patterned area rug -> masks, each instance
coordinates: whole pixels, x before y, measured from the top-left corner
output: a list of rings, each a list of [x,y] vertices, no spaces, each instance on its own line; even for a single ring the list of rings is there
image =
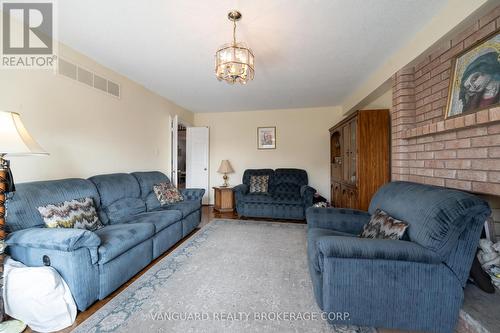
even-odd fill
[[[73,332],[222,332],[353,332],[376,333],[376,329],[329,325],[314,300],[306,259],[306,225],[300,224],[225,220],[215,220],[158,263],[111,301],[76,328]]]

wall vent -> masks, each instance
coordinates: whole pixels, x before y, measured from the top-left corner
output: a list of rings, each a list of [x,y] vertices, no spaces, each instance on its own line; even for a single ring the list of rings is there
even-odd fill
[[[58,73],[66,77],[80,82],[86,85],[94,88],[113,96],[120,98],[121,88],[119,84],[107,79],[106,78],[86,69],[79,66],[64,59],[60,58],[58,60]]]

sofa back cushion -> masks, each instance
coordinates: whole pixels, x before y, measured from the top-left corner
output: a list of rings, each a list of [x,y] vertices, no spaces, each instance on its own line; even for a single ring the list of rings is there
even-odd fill
[[[92,198],[97,209],[100,207],[100,200],[98,192],[93,183],[87,180],[74,178],[68,179],[22,183],[16,184],[16,191],[8,194],[6,205],[7,213],[6,218],[7,230],[14,231],[34,227],[45,227],[44,219],[38,210],[39,207],[71,200],[88,197]]]
[[[243,175],[242,183],[247,185],[250,189],[251,176],[269,176],[268,183],[268,192],[272,193],[274,189],[274,170],[270,169],[246,169]]]
[[[487,203],[476,196],[464,192],[433,186],[408,182],[391,182],[380,188],[373,197],[368,211],[372,214],[378,209],[383,210],[396,219],[403,220],[409,224],[407,231],[410,240],[419,244],[437,253],[445,261],[456,252],[460,237],[464,232],[469,242],[476,242],[475,247],[480,236],[477,231],[477,224],[482,225],[487,217],[491,212]],[[459,267],[451,267],[455,271]],[[463,253],[468,258],[470,254]]]
[[[118,173],[116,174],[112,174],[100,175],[89,178],[95,185],[99,193],[101,200],[100,216],[105,216],[109,223],[110,224],[114,224],[119,222],[124,218],[128,216],[137,214],[146,211],[146,207],[144,202],[140,197],[140,187],[135,177],[129,174]]]
[[[276,169],[275,172],[274,193],[279,195],[294,196],[300,196],[300,188],[304,185],[308,185],[308,176],[306,171],[301,169]]]
[[[157,184],[170,181],[166,175],[161,172],[155,171],[149,172],[137,172],[131,173],[136,179],[140,186],[141,198],[145,203],[148,211],[154,210],[160,207],[160,203],[156,195],[153,190],[153,186]]]

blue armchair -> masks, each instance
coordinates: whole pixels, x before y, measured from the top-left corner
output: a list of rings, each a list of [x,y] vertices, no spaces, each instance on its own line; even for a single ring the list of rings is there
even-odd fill
[[[305,170],[297,169],[249,169],[244,172],[243,179],[243,183],[234,188],[236,204],[236,210],[239,216],[272,218],[283,219],[294,219],[303,220],[305,217],[305,209],[313,205],[313,197],[316,192],[316,190],[308,185],[308,177]],[[249,193],[249,186],[251,177],[265,175],[269,176],[269,184],[267,193]]]
[[[337,319],[331,323],[434,332],[453,332],[463,300],[463,291],[478,243],[484,221],[492,213],[487,203],[471,194],[443,188],[406,182],[392,182],[382,187],[373,197],[368,212],[346,209],[324,208],[311,208],[307,209],[308,237],[308,260],[315,299],[324,312],[347,312],[350,316]],[[392,216],[408,223],[407,240],[366,239],[357,237],[372,214],[378,207]]]

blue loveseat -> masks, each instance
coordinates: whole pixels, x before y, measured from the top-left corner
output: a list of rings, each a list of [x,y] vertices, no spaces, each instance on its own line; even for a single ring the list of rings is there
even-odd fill
[[[349,317],[338,317],[332,323],[432,332],[453,333],[463,300],[463,291],[478,244],[483,224],[491,212],[486,202],[470,194],[450,189],[406,182],[392,182],[382,187],[373,197],[368,212],[346,209],[324,208],[310,208],[307,212],[308,234],[308,260],[315,298],[321,309],[327,312],[347,312]],[[390,215],[408,223],[407,240],[394,240],[358,238],[364,225],[370,220],[370,216],[378,207]]]
[[[242,183],[234,188],[237,215],[247,217],[259,217],[283,219],[292,219],[303,220],[305,217],[305,209],[313,205],[313,197],[316,191],[312,187],[308,186],[308,176],[306,170],[296,169],[247,169],[244,173]],[[268,193],[249,193],[251,176],[264,176],[269,176]]]
[[[13,258],[29,266],[50,265],[58,271],[67,283],[79,310],[84,310],[97,300],[103,299],[197,227],[201,219],[201,199],[204,193],[204,189],[187,189],[181,191],[185,201],[161,207],[152,190],[154,184],[169,180],[162,172],[136,172],[131,174],[112,174],[95,176],[88,179],[69,179],[24,183],[16,185],[16,192],[10,193],[6,205],[7,209],[6,224],[10,233],[6,241],[9,253]],[[92,197],[104,227],[94,232],[80,229],[46,228],[37,207],[83,197]]]

